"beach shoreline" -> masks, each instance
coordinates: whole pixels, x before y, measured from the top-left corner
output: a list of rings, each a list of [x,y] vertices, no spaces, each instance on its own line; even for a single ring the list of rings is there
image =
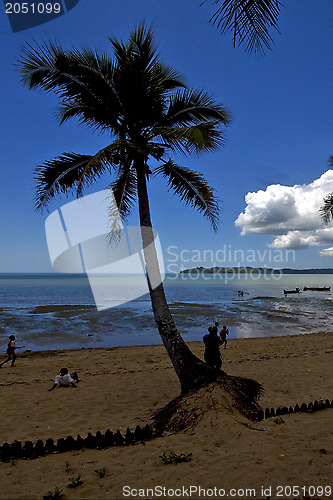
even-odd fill
[[[151,308],[151,302],[148,294],[126,303],[126,287],[119,281],[119,292],[125,303],[118,307],[111,307],[102,311],[97,310],[87,277],[57,274],[44,276],[24,275],[11,279],[11,275],[0,278],[0,316],[1,320],[0,343],[5,348],[9,335],[15,334],[18,344],[32,350],[91,348],[132,345],[159,344],[160,340]],[[216,320],[228,326],[230,338],[266,337],[268,333],[273,336],[294,333],[315,333],[318,329],[331,330],[333,307],[332,292],[320,292],[310,291],[285,297],[284,290],[314,286],[332,286],[332,275],[288,275],[278,280],[239,280],[225,284],[213,279],[188,279],[166,280],[164,284],[170,310],[177,326],[186,341],[201,341],[209,325]],[[239,297],[238,290],[244,290],[244,295]]]
[[[151,487],[155,484],[175,485],[200,484],[204,488],[214,484],[220,488],[253,487],[259,492],[261,484],[273,485],[284,484],[322,485],[332,482],[332,462],[333,450],[331,437],[333,433],[332,408],[310,415],[295,414],[283,416],[284,424],[278,425],[271,419],[254,424],[235,412],[217,412],[212,408],[192,430],[161,437],[140,445],[102,450],[84,450],[43,457],[35,460],[17,460],[14,467],[9,463],[0,464],[1,480],[0,498],[39,498],[56,486],[64,488],[65,498],[124,498],[122,487],[127,484],[135,488]],[[163,345],[46,351],[19,354],[15,369],[5,364],[0,373],[1,381],[2,418],[0,424],[1,443],[15,441],[57,439],[68,435],[85,437],[88,432],[122,431],[149,423],[153,413],[179,395],[180,385]],[[228,374],[252,378],[263,384],[265,391],[260,402],[262,408],[294,405],[333,398],[333,382],[331,372],[333,357],[333,333],[320,332],[315,334],[229,340],[226,349],[221,349],[224,369]],[[81,381],[76,389],[58,389],[48,393],[55,376],[62,367],[78,372]],[[168,451],[193,454],[191,462],[172,466],[163,465],[158,457]],[[66,486],[69,477],[82,476],[84,484],[75,490],[75,496]],[[194,353],[203,359],[203,342],[192,342],[188,344]],[[105,466],[108,474],[102,479],[98,478],[94,470]],[[66,461],[72,463],[70,472],[63,470]]]

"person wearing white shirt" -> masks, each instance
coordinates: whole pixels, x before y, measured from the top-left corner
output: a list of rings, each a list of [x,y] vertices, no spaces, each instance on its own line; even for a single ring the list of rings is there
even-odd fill
[[[72,387],[76,388],[77,386],[74,381],[72,377],[68,372],[68,368],[63,368],[60,370],[60,374],[59,374],[55,377],[55,381],[53,386],[48,390],[51,391],[56,387]]]

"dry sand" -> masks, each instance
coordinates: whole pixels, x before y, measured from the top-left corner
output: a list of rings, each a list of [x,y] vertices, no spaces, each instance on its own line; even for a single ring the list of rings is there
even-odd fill
[[[318,489],[309,491],[317,498],[333,498],[327,487],[333,488],[333,408],[312,414],[291,414],[283,417],[284,423],[278,424],[271,419],[254,424],[234,411],[217,406],[210,409],[194,429],[161,437],[139,445],[99,450],[84,450],[48,456],[32,460],[18,460],[14,463],[0,464],[1,483],[0,499],[39,499],[56,487],[63,489],[64,499],[81,498],[90,499],[157,498],[160,490],[146,491],[159,486],[169,490],[164,498],[190,498],[199,498],[199,493],[189,487],[201,488],[201,498],[222,498],[225,490],[225,498],[302,498],[311,485]],[[5,364],[0,373],[1,408],[0,441],[32,440],[81,435],[85,437],[88,432],[125,430],[148,422],[151,414],[179,394],[178,380],[162,345],[138,347],[32,353],[19,355],[15,369]],[[230,374],[254,378],[264,385],[265,393],[261,400],[261,407],[286,406],[333,398],[333,335],[329,333],[258,339],[229,340],[227,350],[222,349],[224,360],[223,369]],[[81,379],[77,389],[58,389],[48,392],[59,369],[64,366],[78,372]],[[159,456],[172,452],[192,454],[191,462],[165,466]],[[199,357],[203,358],[203,345],[198,341],[189,345]],[[80,475],[83,483],[75,489],[68,489],[69,480]],[[100,479],[94,471],[103,467],[107,469],[106,477]],[[320,486],[327,489],[321,495]]]

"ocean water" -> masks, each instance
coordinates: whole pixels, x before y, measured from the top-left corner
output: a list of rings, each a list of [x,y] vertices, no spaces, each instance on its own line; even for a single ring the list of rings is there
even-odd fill
[[[228,275],[193,277],[184,274],[177,276],[167,276],[164,283],[168,302],[178,328],[185,340],[201,340],[207,329],[216,320],[228,326],[231,338],[260,337],[310,333],[321,331],[332,331],[333,295],[333,275],[284,275],[278,279],[271,276]],[[18,344],[25,349],[38,350],[121,346],[152,344],[161,343],[152,314],[149,295],[145,295],[125,304],[100,311],[97,310],[87,277],[83,275],[43,274],[0,274],[0,351],[5,349],[10,334],[15,334]],[[303,286],[332,286],[331,292],[303,291]],[[126,298],[127,289],[120,277],[117,286],[119,297]],[[284,297],[283,290],[299,287],[302,293]],[[238,290],[244,290],[244,296],[238,296]]]

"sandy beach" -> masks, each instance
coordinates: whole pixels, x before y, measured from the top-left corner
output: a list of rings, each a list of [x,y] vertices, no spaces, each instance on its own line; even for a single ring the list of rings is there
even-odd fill
[[[313,498],[333,498],[333,444],[333,408],[310,414],[292,414],[283,416],[282,423],[274,417],[254,424],[232,409],[217,407],[209,409],[194,428],[175,434],[170,433],[142,444],[98,450],[83,450],[51,455],[35,459],[0,464],[1,476],[0,499],[38,499],[56,487],[63,489],[64,499],[79,498],[91,499],[146,498],[201,498],[303,498],[308,491]],[[72,351],[54,351],[19,354],[15,369],[5,364],[0,373],[1,408],[0,431],[1,443],[64,437],[68,435],[85,437],[88,432],[123,431],[147,423],[154,412],[180,394],[179,383],[163,346],[144,346],[106,349],[84,349]],[[333,398],[332,364],[333,360],[333,334],[321,332],[316,334],[258,339],[229,340],[227,350],[222,349],[224,370],[229,374],[254,378],[264,386],[265,392],[260,402],[262,408],[294,405]],[[61,366],[77,371],[81,379],[77,389],[58,389],[48,392]],[[174,465],[164,465],[159,457],[164,453],[192,454],[191,461]],[[191,350],[203,359],[203,347],[201,342],[190,343]],[[72,490],[66,486],[79,475],[84,483]],[[106,476],[101,479],[95,471],[106,467]]]

